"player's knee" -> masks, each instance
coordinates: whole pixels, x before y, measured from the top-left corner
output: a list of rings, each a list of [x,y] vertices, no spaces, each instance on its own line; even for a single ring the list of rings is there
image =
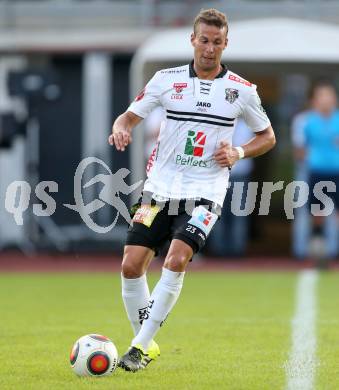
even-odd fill
[[[185,269],[190,259],[190,257],[186,254],[172,254],[166,258],[164,265],[165,268],[167,268],[172,271],[177,272],[183,272]]]
[[[132,259],[128,256],[129,257],[124,257],[122,264],[122,273],[125,278],[137,278],[141,276],[142,276],[143,270],[139,263],[137,263]]]

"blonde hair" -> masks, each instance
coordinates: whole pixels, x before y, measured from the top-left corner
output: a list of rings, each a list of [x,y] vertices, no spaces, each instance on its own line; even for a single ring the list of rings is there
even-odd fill
[[[226,36],[228,32],[228,24],[227,19],[225,14],[213,8],[211,8],[206,10],[201,10],[199,14],[196,17],[194,21],[193,28],[195,34],[196,34],[197,26],[201,23],[202,23],[215,26],[221,29],[224,27],[226,28]]]

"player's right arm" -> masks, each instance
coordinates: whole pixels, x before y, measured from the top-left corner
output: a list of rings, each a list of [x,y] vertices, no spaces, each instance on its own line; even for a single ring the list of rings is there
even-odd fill
[[[133,128],[137,126],[141,122],[143,118],[130,111],[126,111],[126,112],[120,115],[115,121],[112,128],[112,134],[109,136],[108,141],[110,145],[115,146],[118,151],[124,151],[126,146],[132,142],[132,132]]]
[[[138,125],[153,109],[161,104],[160,97],[162,90],[162,80],[165,75],[158,71],[147,84],[146,86],[139,94],[131,104],[125,113],[124,113],[117,118],[113,124],[112,133],[109,137],[108,141],[110,145],[114,145],[118,151],[124,151],[126,146],[132,142],[132,138],[131,134],[134,127]]]

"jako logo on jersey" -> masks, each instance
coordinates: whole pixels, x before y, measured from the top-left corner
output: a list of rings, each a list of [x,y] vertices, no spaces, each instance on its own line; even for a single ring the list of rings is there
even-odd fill
[[[198,101],[196,105],[198,107],[205,107],[209,108],[211,107],[211,103],[207,102],[202,102]]]
[[[174,82],[173,87],[176,91],[176,93],[181,93],[185,87],[186,89],[187,87],[187,83],[175,83]]]
[[[205,143],[206,141],[206,135],[202,132],[197,132],[190,130],[187,137],[184,153],[187,155],[202,157]]]
[[[229,75],[228,79],[229,79],[236,82],[243,84],[247,86],[253,86],[251,85],[253,84],[248,81],[244,79],[242,79],[238,77],[231,74],[232,75]]]
[[[207,226],[211,221],[212,217],[212,214],[208,213],[204,214],[200,214],[198,217],[199,221],[200,221],[205,225]]]

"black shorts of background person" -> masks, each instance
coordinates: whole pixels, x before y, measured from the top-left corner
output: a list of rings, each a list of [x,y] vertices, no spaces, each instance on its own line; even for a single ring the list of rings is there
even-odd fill
[[[319,200],[319,195],[324,196],[323,194],[329,197],[333,201],[335,209],[338,211],[339,209],[339,174],[333,174],[318,172],[310,172],[309,181],[309,200],[308,205],[311,210],[311,205],[321,205],[321,210],[325,208],[324,203],[320,198]],[[327,186],[322,186],[321,191],[322,193],[318,194],[318,197],[315,196],[314,191],[315,185],[319,182],[332,182],[335,184],[336,190],[335,192],[329,192]]]

